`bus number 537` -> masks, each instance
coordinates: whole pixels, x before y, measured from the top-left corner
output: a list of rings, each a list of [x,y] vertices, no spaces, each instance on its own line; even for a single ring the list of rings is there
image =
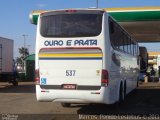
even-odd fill
[[[75,76],[76,70],[66,70],[66,76]]]

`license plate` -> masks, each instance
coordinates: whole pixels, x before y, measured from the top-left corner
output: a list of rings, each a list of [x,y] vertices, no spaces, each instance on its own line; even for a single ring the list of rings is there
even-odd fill
[[[74,84],[64,84],[63,87],[63,89],[76,89],[76,85]]]

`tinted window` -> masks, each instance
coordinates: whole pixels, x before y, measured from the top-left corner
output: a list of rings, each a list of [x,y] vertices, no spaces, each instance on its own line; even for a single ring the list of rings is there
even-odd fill
[[[128,38],[125,34],[124,39],[124,51],[128,53]]]
[[[113,49],[115,49],[119,51],[127,53],[133,55],[137,55],[137,45],[127,32],[114,21],[113,22],[112,18],[109,17],[109,26],[110,38],[111,44],[113,47]]]
[[[57,15],[43,16],[41,19],[41,35],[45,37],[85,37],[96,36],[100,34],[101,33],[102,25],[102,14],[61,14]]]

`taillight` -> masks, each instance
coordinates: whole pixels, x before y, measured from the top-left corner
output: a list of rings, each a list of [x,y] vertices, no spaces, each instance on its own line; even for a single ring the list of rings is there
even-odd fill
[[[36,84],[40,84],[40,78],[39,73],[39,69],[35,70],[35,80]]]
[[[108,81],[109,83],[108,76],[108,71],[104,69],[102,71],[102,79],[101,80],[102,86],[108,86]]]

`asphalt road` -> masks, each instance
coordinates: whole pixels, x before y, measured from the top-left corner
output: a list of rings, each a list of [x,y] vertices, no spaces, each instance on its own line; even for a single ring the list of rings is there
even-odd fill
[[[98,105],[92,104],[82,105],[84,104],[72,105],[71,107],[67,108],[63,108],[59,103],[43,102],[37,102],[36,100],[34,83],[30,82],[23,82],[18,84],[20,85],[18,86],[13,86],[7,83],[0,83],[0,119],[5,120],[8,118],[17,120],[36,120],[34,119],[43,120],[55,120],[59,119],[64,120],[73,119],[80,119],[84,120],[93,119],[99,119],[103,120],[108,119],[126,119],[130,118],[139,119],[160,119],[160,83],[156,83],[140,84],[140,86],[126,97],[124,103],[117,107],[117,106]]]

